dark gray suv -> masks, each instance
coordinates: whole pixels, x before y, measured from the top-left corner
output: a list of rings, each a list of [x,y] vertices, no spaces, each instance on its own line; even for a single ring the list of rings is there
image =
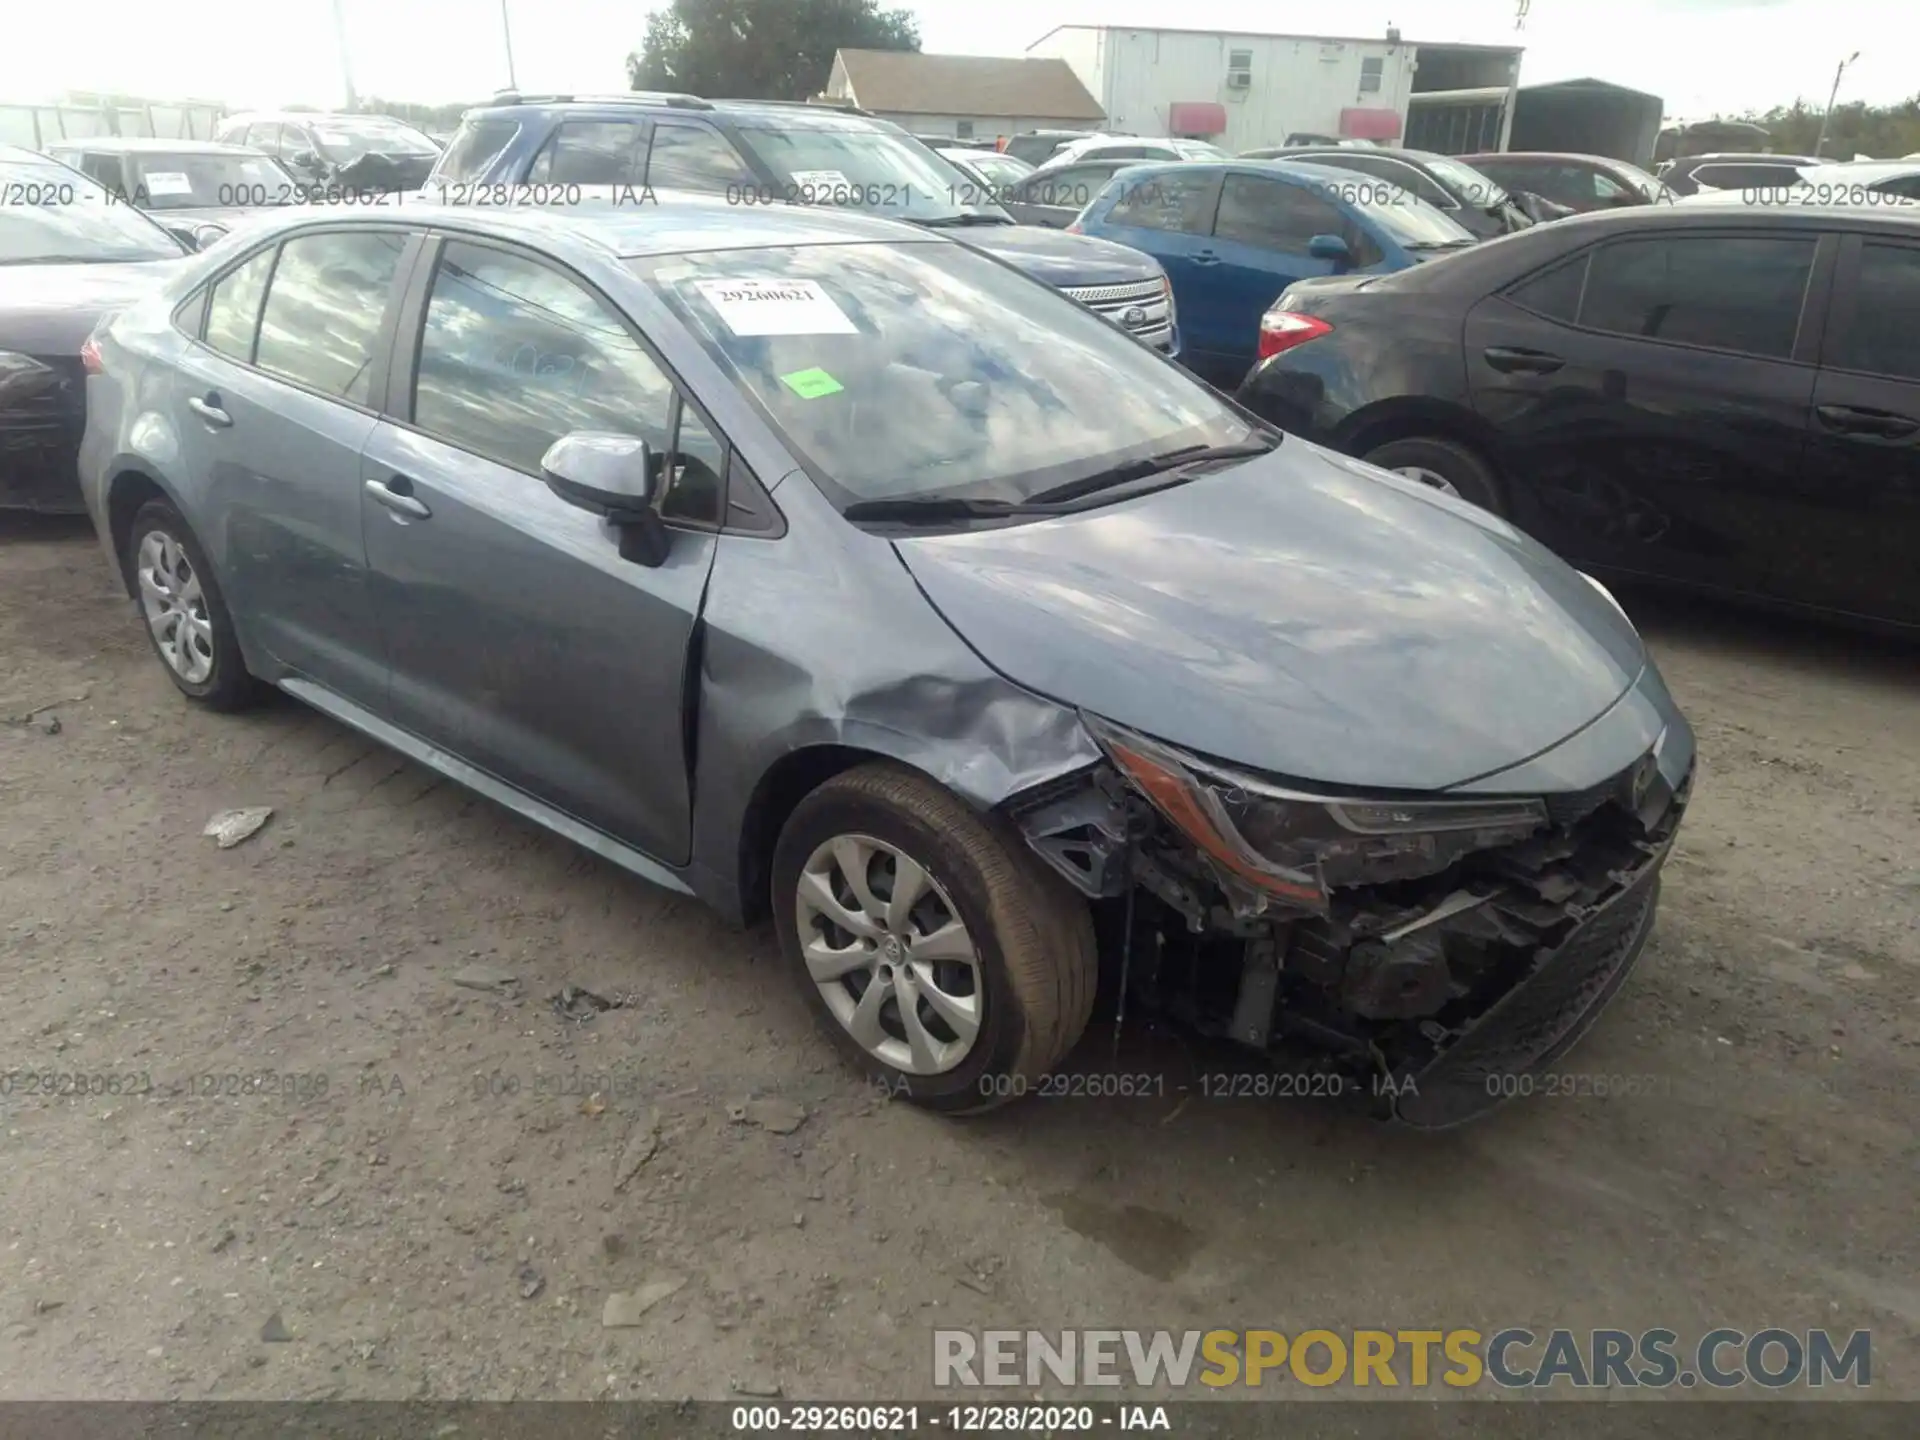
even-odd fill
[[[1259,1049],[1312,1037],[1327,1068],[1319,1093],[1389,1093],[1408,1122],[1443,1126],[1484,1110],[1580,1036],[1641,953],[1692,770],[1694,740],[1625,615],[1602,589],[1484,510],[1274,432],[1087,310],[942,233],[859,216],[713,200],[584,211],[413,209],[263,220],[187,263],[182,278],[112,320],[91,343],[83,489],[108,553],[176,687],[218,709],[274,686],[671,890],[694,893],[736,919],[771,914],[791,973],[837,1043],[896,1093],[945,1111],[981,1109],[1035,1089],[1087,1026],[1104,954],[1134,1007],[1151,1006]]]

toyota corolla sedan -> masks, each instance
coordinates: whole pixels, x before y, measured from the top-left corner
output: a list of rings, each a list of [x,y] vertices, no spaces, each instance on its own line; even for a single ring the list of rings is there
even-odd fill
[[[1583,1033],[1641,954],[1693,771],[1694,739],[1626,616],[1601,588],[1483,509],[1271,430],[1108,321],[950,236],[857,215],[695,201],[592,212],[458,211],[279,217],[190,261],[182,278],[101,328],[92,341],[83,484],[105,548],[170,679],[187,698],[225,711],[276,687],[648,879],[746,922],[770,915],[791,974],[840,1048],[896,1093],[945,1112],[981,1109],[1034,1088],[1080,1038],[1100,986],[1261,1051],[1309,1044],[1328,1075],[1387,1095],[1408,1124],[1446,1126],[1483,1111]]]

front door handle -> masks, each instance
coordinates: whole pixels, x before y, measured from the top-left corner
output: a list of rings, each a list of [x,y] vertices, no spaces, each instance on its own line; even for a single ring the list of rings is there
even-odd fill
[[[388,480],[368,479],[363,488],[372,499],[399,516],[411,519],[425,519],[431,515],[430,508],[411,494],[411,482],[403,476],[395,476]]]
[[[1483,351],[1483,358],[1490,367],[1503,373],[1550,374],[1564,367],[1563,359],[1550,353],[1518,347],[1492,346]]]
[[[1840,434],[1870,436],[1889,439],[1901,439],[1920,432],[1920,420],[1890,412],[1844,405],[1828,404],[1816,406],[1816,415],[1824,426]]]
[[[1195,252],[1189,257],[1194,265],[1209,266],[1220,263],[1219,255],[1209,249],[1202,249]]]
[[[189,397],[186,402],[188,407],[208,425],[217,428],[229,428],[234,424],[231,415],[222,407],[221,398],[217,392],[210,392],[204,397]]]

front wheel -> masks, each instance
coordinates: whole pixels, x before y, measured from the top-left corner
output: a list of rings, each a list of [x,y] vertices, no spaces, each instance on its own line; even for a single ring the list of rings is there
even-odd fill
[[[774,854],[772,903],[783,949],[804,995],[838,1048],[891,1091],[937,1111],[956,1113],[983,1110],[1020,1096],[1061,1060],[1086,1029],[1098,973],[1091,915],[1085,901],[1033,856],[1003,821],[979,814],[934,782],[899,766],[877,762],[846,772],[808,794],[785,825]]]
[[[1365,462],[1417,481],[1499,515],[1504,515],[1498,482],[1490,465],[1476,451],[1457,441],[1442,437],[1410,437],[1383,444],[1362,457]]]

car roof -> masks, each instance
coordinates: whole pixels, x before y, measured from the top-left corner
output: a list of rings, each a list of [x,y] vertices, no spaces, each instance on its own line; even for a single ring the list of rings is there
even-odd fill
[[[1807,184],[1817,184],[1823,181],[1842,181],[1856,183],[1870,183],[1881,180],[1901,178],[1920,173],[1920,162],[1909,160],[1876,160],[1872,161],[1840,162],[1800,167],[1800,176]]]
[[[701,251],[864,243],[954,243],[946,237],[908,223],[853,212],[801,206],[773,205],[743,207],[715,194],[654,191],[637,200],[631,187],[587,186],[578,203],[560,209],[532,204],[500,207],[426,203],[353,215],[354,224],[383,223],[401,227],[431,225],[526,241],[583,240],[618,258],[650,257]],[[339,218],[297,211],[261,221],[251,233],[261,237],[297,227],[339,224]]]
[[[1795,165],[1811,163],[1811,157],[1793,154],[1754,152],[1715,152],[1678,158],[1672,163],[1676,166],[1734,162]]]
[[[857,107],[755,99],[709,99],[679,92],[633,91],[604,94],[530,94],[504,92],[467,110],[462,116],[530,111],[604,110],[611,107],[647,112],[663,109],[681,112],[699,112],[734,118],[745,117],[790,120],[803,116],[820,128],[877,129],[907,133],[902,127]]]
[[[1532,161],[1568,161],[1601,166],[1625,166],[1638,169],[1633,163],[1606,156],[1577,152],[1531,151],[1504,151],[1464,154],[1453,158],[1467,164],[1477,166],[1486,161],[1496,162],[1510,159]]]
[[[1341,167],[1284,160],[1240,157],[1225,157],[1183,161],[1144,160],[1125,167],[1129,170],[1155,174],[1187,175],[1207,172],[1238,173],[1289,179],[1311,186],[1327,186],[1329,171],[1338,171]],[[1355,183],[1375,187],[1393,183],[1351,170],[1348,174]]]
[[[84,151],[105,153],[226,154],[257,156],[264,153],[250,146],[196,139],[169,139],[154,137],[132,137],[102,136],[82,139],[68,139],[51,142],[45,147],[49,154]]]
[[[1920,227],[1920,215],[1880,204],[1852,206],[1700,206],[1683,204],[1638,206],[1573,215],[1553,222],[1552,230],[1561,233],[1590,231],[1660,229],[1722,229],[1733,223],[1747,229],[1757,224],[1785,230],[1832,228],[1838,219],[1850,228],[1865,224],[1909,233]]]

